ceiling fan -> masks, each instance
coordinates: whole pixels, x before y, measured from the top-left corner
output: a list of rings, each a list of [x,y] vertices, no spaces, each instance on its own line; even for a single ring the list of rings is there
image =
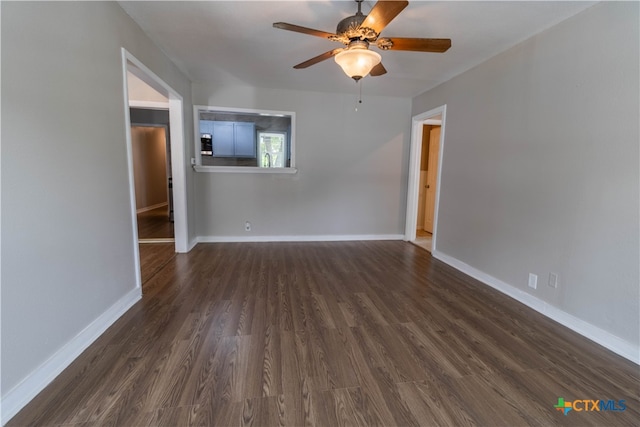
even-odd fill
[[[295,69],[303,69],[335,56],[335,61],[340,65],[347,75],[357,81],[368,74],[372,76],[380,76],[387,72],[381,61],[381,56],[376,52],[369,50],[369,45],[374,44],[383,51],[394,50],[441,53],[449,49],[451,45],[451,39],[419,38],[378,37],[385,27],[408,5],[408,1],[389,1],[381,0],[376,3],[368,15],[364,15],[361,11],[361,4],[363,0],[355,0],[358,5],[357,13],[342,20],[338,24],[335,34],[286,23],[280,22],[272,24],[276,28],[287,30],[324,38],[344,44],[347,47],[334,49],[317,56],[294,66]]]

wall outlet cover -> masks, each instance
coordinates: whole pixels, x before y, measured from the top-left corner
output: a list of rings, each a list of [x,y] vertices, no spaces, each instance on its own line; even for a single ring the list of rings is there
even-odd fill
[[[537,275],[532,273],[529,273],[529,275],[528,286],[533,289],[537,289]]]
[[[548,285],[553,288],[557,288],[558,284],[558,274],[551,272],[549,275]]]

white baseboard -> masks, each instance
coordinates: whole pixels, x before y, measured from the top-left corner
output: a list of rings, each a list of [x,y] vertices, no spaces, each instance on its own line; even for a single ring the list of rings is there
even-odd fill
[[[54,354],[46,361],[5,394],[2,398],[0,409],[2,426],[13,417],[79,356],[93,342],[141,298],[141,289],[137,286],[125,295]]]
[[[192,238],[194,239],[189,240],[188,247],[186,252],[188,253],[189,252],[197,245],[199,241],[198,237]]]
[[[138,209],[136,211],[137,214],[149,211],[162,207],[168,206],[168,202],[165,202],[161,203],[153,205]]]
[[[386,240],[403,240],[404,235],[400,234],[385,234],[383,235],[306,235],[272,236],[258,236],[254,235],[242,236],[198,236],[197,241],[201,243],[239,242],[302,242],[335,241],[353,241]]]
[[[167,243],[175,243],[175,239],[173,238],[146,238],[144,239],[139,239],[138,242],[140,244],[148,244]]]
[[[551,319],[629,360],[640,365],[640,347],[635,345],[554,306],[534,296],[483,272],[455,258],[436,250],[432,252],[433,257],[440,260],[458,270],[503,293],[533,309]]]

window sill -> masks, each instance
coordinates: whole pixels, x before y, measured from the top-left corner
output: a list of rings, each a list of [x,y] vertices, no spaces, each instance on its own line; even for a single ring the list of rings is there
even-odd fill
[[[194,165],[193,168],[196,172],[215,173],[247,173],[270,174],[297,174],[297,168],[264,168],[256,167],[234,166],[210,166]]]

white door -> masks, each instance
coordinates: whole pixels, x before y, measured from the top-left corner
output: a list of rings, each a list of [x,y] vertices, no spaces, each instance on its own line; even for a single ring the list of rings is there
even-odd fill
[[[433,227],[435,204],[435,195],[437,184],[437,175],[440,139],[440,126],[431,128],[429,143],[429,149],[427,165],[427,177],[425,202],[424,225],[424,230],[430,233],[433,233]]]

